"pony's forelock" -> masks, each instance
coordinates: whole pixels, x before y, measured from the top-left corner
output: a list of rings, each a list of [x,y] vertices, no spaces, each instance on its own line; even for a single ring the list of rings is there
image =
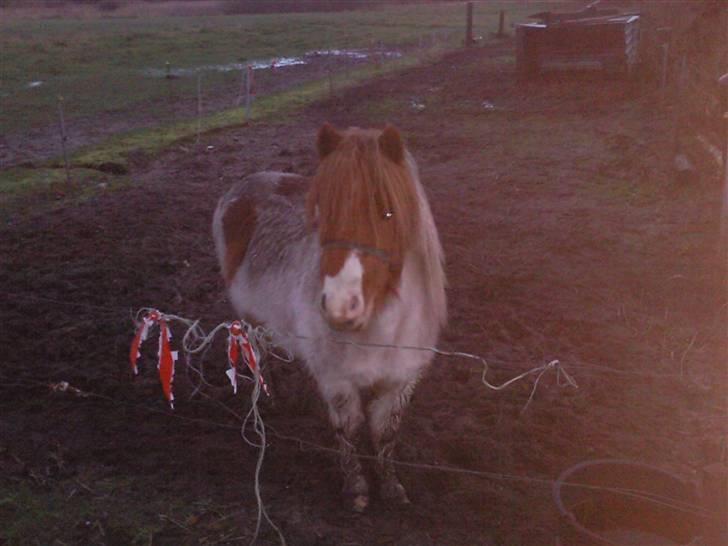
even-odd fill
[[[307,210],[309,221],[317,221],[319,233],[322,243],[336,235],[342,228],[342,224],[350,224],[347,229],[356,232],[355,222],[364,222],[373,232],[375,244],[391,247],[402,253],[411,246],[413,236],[418,228],[419,214],[416,192],[407,163],[393,161],[379,145],[380,136],[396,129],[387,128],[384,133],[374,130],[350,129],[342,133],[335,149],[322,159],[312,184],[307,201]],[[383,215],[388,215],[387,222],[393,223],[392,230],[382,223]],[[363,210],[368,212],[369,218],[360,217]],[[393,231],[397,240],[387,240]]]

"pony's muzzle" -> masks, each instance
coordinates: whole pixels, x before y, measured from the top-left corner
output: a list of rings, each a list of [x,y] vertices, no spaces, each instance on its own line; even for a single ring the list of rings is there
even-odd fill
[[[321,294],[320,306],[321,312],[328,325],[333,329],[339,331],[351,331],[360,330],[364,325],[365,307],[361,297],[355,294],[348,295],[344,297],[327,297],[326,293]]]

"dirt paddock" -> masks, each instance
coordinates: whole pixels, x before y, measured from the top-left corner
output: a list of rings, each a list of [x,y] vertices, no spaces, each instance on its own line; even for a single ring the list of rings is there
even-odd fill
[[[275,380],[273,398],[260,404],[270,435],[261,480],[266,509],[291,544],[504,545],[553,545],[559,524],[547,481],[582,460],[613,457],[645,461],[695,481],[703,465],[718,460],[725,437],[726,292],[717,241],[721,185],[707,172],[688,182],[675,180],[671,170],[671,118],[651,89],[598,74],[562,74],[519,85],[506,50],[480,48],[451,54],[437,64],[377,80],[283,120],[255,124],[204,136],[200,145],[185,143],[133,166],[133,185],[102,193],[82,203],[25,214],[0,228],[1,340],[0,405],[0,544],[231,544],[249,541],[255,526],[254,470],[257,451],[240,440],[238,417],[248,409],[248,386],[235,398],[227,390],[221,349],[207,356],[205,395],[189,399],[191,380],[179,367],[176,411],[167,410],[156,381],[151,346],[141,379],[130,381],[127,359],[132,311],[149,305],[213,325],[232,317],[214,257],[209,225],[216,198],[234,181],[255,170],[280,169],[307,174],[315,169],[314,135],[321,123],[369,126],[392,122],[402,130],[417,161],[446,251],[450,321],[439,347],[482,355],[490,362],[489,380],[497,382],[557,358],[578,382],[579,389],[558,387],[555,376],[545,374],[528,409],[520,413],[531,391],[532,380],[497,393],[480,384],[481,366],[471,361],[439,356],[417,390],[403,425],[397,458],[408,463],[449,466],[535,480],[510,480],[404,466],[399,473],[414,503],[403,509],[374,500],[366,515],[348,514],[339,500],[340,479],[335,458],[309,445],[333,446],[323,406],[299,364],[268,363]],[[51,391],[47,385],[65,380],[91,397]],[[259,544],[277,544],[277,536],[265,525]]]

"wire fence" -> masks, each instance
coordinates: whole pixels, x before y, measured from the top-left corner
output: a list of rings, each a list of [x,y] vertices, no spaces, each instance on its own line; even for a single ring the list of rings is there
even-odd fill
[[[462,44],[463,29],[450,27],[421,34],[419,39],[405,44],[372,39],[362,46],[361,39],[332,42],[325,47],[306,50],[296,55],[269,55],[219,64],[203,63],[195,64],[192,57],[186,65],[169,62],[163,57],[149,58],[148,68],[131,70],[105,66],[87,74],[67,74],[52,82],[28,78],[22,89],[0,90],[0,98],[4,106],[0,114],[8,131],[0,139],[0,169],[38,164],[56,159],[55,166],[62,167],[68,156],[118,135],[142,129],[174,128],[184,123],[192,124],[186,133],[204,130],[208,119],[216,114],[229,113],[231,121],[243,122],[256,115],[258,101],[286,92],[315,87],[322,98],[335,95],[347,85],[394,68],[425,61]],[[12,125],[20,118],[26,120],[21,127]],[[36,106],[28,110],[28,104],[34,101]]]

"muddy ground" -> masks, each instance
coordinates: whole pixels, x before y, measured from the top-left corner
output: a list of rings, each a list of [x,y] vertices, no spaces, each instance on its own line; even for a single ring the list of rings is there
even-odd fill
[[[554,545],[559,526],[549,482],[576,462],[600,458],[625,458],[650,463],[696,482],[704,465],[720,459],[725,437],[726,292],[718,247],[720,185],[716,176],[701,171],[691,180],[677,180],[671,171],[672,115],[652,88],[595,74],[562,74],[518,85],[512,62],[501,50],[478,49],[452,54],[437,64],[378,80],[274,124],[261,123],[205,136],[199,146],[188,143],[132,168],[133,184],[79,203],[27,214],[0,229],[2,366],[0,370],[0,544],[232,544],[250,541],[255,525],[254,469],[258,451],[241,441],[239,416],[249,409],[248,386],[235,398],[228,391],[220,347],[207,356],[205,394],[190,399],[192,377],[178,369],[176,410],[167,410],[155,377],[151,346],[141,378],[131,382],[127,359],[134,310],[149,305],[213,325],[232,316],[214,257],[209,227],[215,200],[229,185],[251,171],[281,169],[307,174],[315,169],[314,133],[323,121],[368,127],[390,121],[401,128],[419,164],[447,255],[450,321],[439,346],[483,355],[490,363],[489,380],[496,382],[558,358],[580,387],[558,387],[555,375],[544,375],[526,412],[532,379],[496,393],[483,386],[478,363],[439,356],[419,387],[404,422],[397,457],[402,462],[495,473],[486,477],[403,465],[399,473],[414,503],[406,508],[388,506],[375,498],[366,515],[350,514],[339,500],[340,478],[334,456],[311,445],[333,446],[323,406],[299,364],[268,363],[275,380],[273,400],[260,402],[270,434],[261,479],[265,507],[290,544],[505,545]],[[259,544],[277,544],[277,535],[264,525]],[[48,388],[64,380],[88,396]]]

